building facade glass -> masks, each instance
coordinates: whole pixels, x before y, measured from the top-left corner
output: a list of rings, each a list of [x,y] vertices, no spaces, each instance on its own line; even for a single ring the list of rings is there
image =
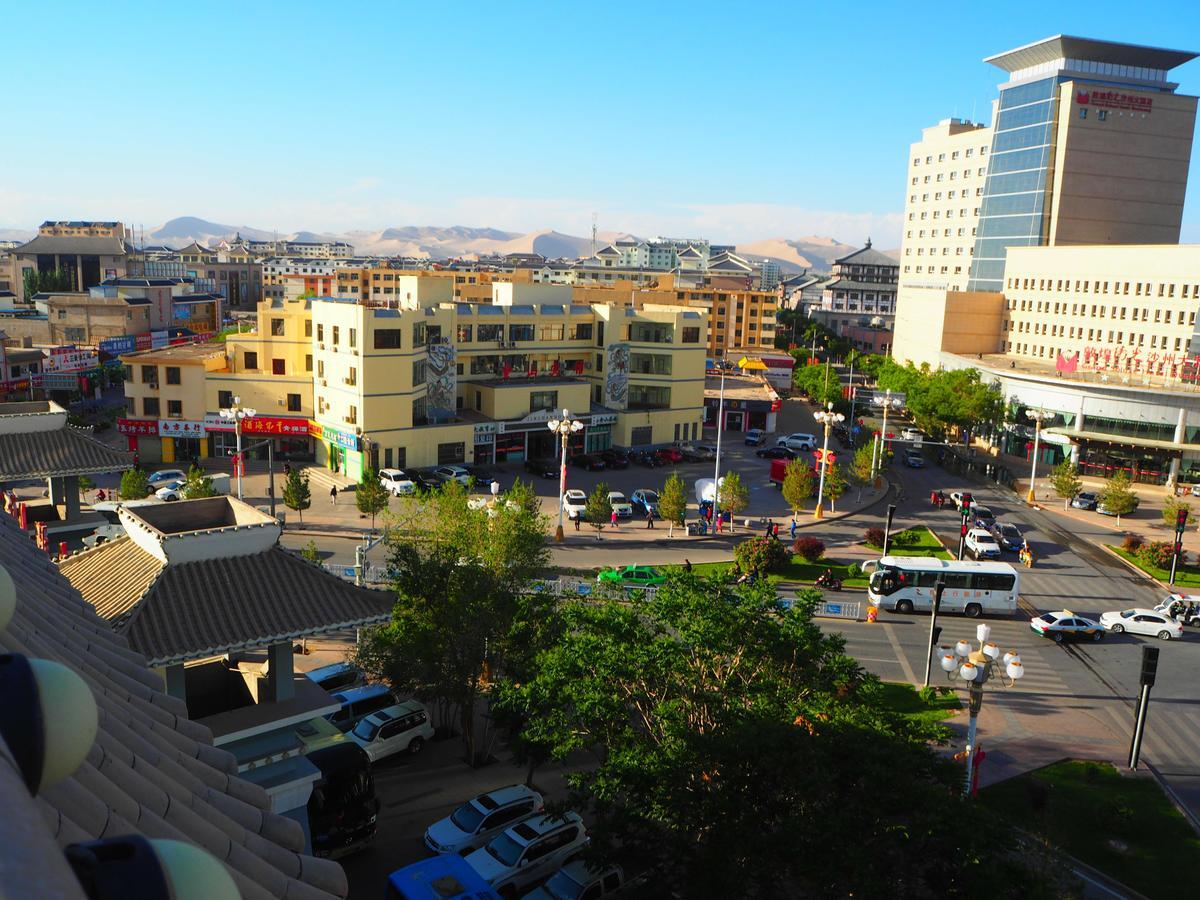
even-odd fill
[[[1002,88],[976,233],[976,240],[967,290],[973,291],[1002,291],[1007,248],[1011,246],[1039,246],[1047,243],[1050,213],[1048,193],[1052,189],[1057,115],[1059,78],[1053,77]]]

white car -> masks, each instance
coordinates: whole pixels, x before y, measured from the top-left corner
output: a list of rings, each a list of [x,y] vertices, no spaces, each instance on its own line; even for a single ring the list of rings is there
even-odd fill
[[[1001,557],[1001,549],[999,544],[991,533],[983,528],[971,528],[965,538],[965,548],[976,560],[987,558],[995,559]]]
[[[563,509],[568,518],[573,519],[582,518],[585,514],[587,502],[587,496],[582,490],[576,489],[568,489],[563,496]]]
[[[167,469],[158,471],[150,475],[147,480],[149,485],[153,487],[158,486],[160,487],[169,482],[176,481],[181,481],[186,479],[186,473],[180,469]]]
[[[351,738],[365,750],[372,763],[393,755],[404,752],[415,754],[419,752],[424,742],[433,738],[434,730],[430,723],[426,707],[421,703],[411,700],[387,708],[372,714],[359,722],[350,734]]]
[[[777,446],[783,446],[790,450],[797,451],[808,451],[812,449],[816,446],[816,439],[815,435],[807,433],[794,433],[777,439]]]
[[[581,859],[566,864],[549,878],[545,884],[524,895],[523,900],[597,900],[624,892],[625,883],[622,869],[618,866],[597,869]]]
[[[901,430],[901,439],[907,441],[920,442],[923,437],[922,432],[918,429],[910,427],[907,427]]]
[[[468,470],[461,466],[455,465],[446,465],[435,468],[433,474],[437,479],[443,482],[447,482],[452,480],[457,481],[464,486],[469,484],[472,477]]]
[[[557,870],[586,846],[589,840],[579,814],[569,810],[561,818],[545,814],[534,816],[510,827],[483,847],[466,856],[467,863],[502,896],[530,887]]]
[[[415,484],[402,469],[388,468],[380,470],[380,483],[388,492],[396,496],[415,493],[416,489]]]
[[[954,503],[955,507],[961,511],[963,503],[964,492],[960,491],[954,491],[949,494],[950,499]],[[977,501],[972,500],[972,506]]]
[[[612,510],[617,514],[618,518],[632,518],[633,514],[633,510],[632,506],[624,494],[618,491],[610,491],[607,496]]]
[[[525,785],[512,785],[481,794],[461,805],[448,816],[429,826],[424,837],[426,847],[435,853],[458,853],[463,855],[486,844],[506,828],[543,810],[543,796]]]
[[[1100,618],[1100,623],[1106,630],[1117,634],[1125,632],[1156,637],[1162,640],[1179,639],[1183,637],[1183,625],[1176,619],[1146,608],[1131,608],[1121,611],[1111,611],[1103,613]]]
[[[183,489],[186,484],[186,480],[174,480],[163,484],[160,488],[155,491],[155,496],[160,500],[170,502],[184,499]]]

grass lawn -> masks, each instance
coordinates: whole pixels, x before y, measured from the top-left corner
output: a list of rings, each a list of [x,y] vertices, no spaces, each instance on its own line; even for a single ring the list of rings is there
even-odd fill
[[[1113,551],[1121,557],[1151,576],[1165,583],[1169,580],[1170,574],[1169,569],[1162,569],[1145,563],[1132,554],[1119,546],[1109,545],[1109,549]],[[1200,568],[1193,565],[1180,565],[1177,569],[1175,583],[1176,587],[1200,587]]]
[[[980,803],[1026,829],[1041,835],[1054,845],[1148,897],[1182,896],[1184,874],[1200,864],[1200,839],[1151,778],[1122,776],[1110,764],[1067,760],[984,789],[980,794]]]
[[[867,588],[867,578],[860,575],[850,579],[847,574],[850,564],[824,559],[816,563],[809,563],[799,556],[794,554],[791,562],[779,571],[771,574],[768,579],[773,582],[783,581],[814,582],[826,569],[830,569],[836,577],[842,579],[844,587],[859,588]],[[693,573],[703,575],[724,575],[732,566],[732,562],[693,563]],[[669,569],[679,569],[679,566],[668,566],[660,568]]]
[[[936,724],[951,716],[962,707],[954,691],[942,688],[931,701],[925,701],[915,687],[906,683],[892,683],[886,682],[881,685],[883,701],[888,708],[895,712],[928,725]]]
[[[924,525],[907,529],[892,536],[890,540],[889,552],[893,555],[917,557],[932,557],[940,559],[950,560],[954,557],[943,548],[929,528]],[[908,537],[912,543],[902,545],[898,540],[903,540]],[[871,549],[881,550],[880,546]]]

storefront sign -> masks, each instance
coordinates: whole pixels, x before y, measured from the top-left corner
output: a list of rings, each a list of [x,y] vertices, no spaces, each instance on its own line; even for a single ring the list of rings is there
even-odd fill
[[[595,414],[590,417],[590,425],[611,425],[617,422],[617,415],[613,414]]]
[[[250,434],[305,435],[309,434],[309,421],[305,419],[288,417],[272,417],[256,415],[242,420],[242,433]]]
[[[79,375],[72,372],[66,373],[54,372],[43,375],[43,386],[46,390],[69,391],[73,391],[79,387]]]
[[[134,420],[118,418],[116,424],[117,431],[122,434],[130,435],[153,436],[158,434],[158,422],[152,420],[148,421],[144,420]]]
[[[203,419],[206,432],[227,432],[232,433],[235,429],[232,421],[223,417],[218,413],[207,413]]]
[[[99,363],[99,356],[95,351],[70,349],[60,352],[53,351],[43,362],[43,372],[77,372],[97,367]]]
[[[158,420],[158,432],[161,437],[202,437],[206,435],[205,423],[201,421],[193,421],[169,419],[170,420]]]
[[[496,434],[498,430],[498,423],[491,422],[474,425],[474,435],[477,443],[480,437],[485,437]]]
[[[137,338],[132,335],[123,335],[118,337],[101,340],[99,344],[99,348],[100,352],[110,355],[116,356],[121,354],[135,351],[137,348]]]
[[[312,420],[308,420],[308,434],[313,437],[335,445],[348,450],[356,451],[360,449],[358,436],[341,431],[337,429]]]

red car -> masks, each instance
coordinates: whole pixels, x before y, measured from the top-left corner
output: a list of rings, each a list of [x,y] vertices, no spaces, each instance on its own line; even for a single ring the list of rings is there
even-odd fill
[[[665,463],[677,463],[682,461],[684,457],[681,451],[676,448],[668,447],[656,451],[655,456]]]

